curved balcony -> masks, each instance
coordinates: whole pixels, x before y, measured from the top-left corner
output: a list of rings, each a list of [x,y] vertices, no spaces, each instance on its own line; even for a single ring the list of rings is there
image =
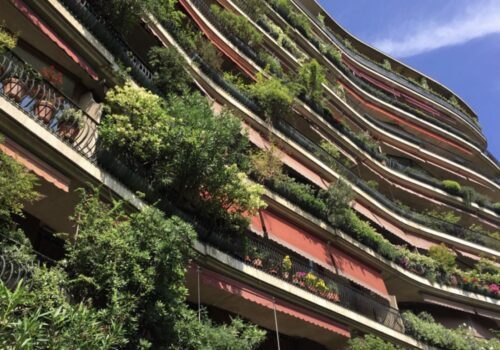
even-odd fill
[[[233,34],[229,33],[223,28],[218,29],[226,35],[228,35],[228,38],[241,50],[245,49],[246,45],[239,44],[232,39],[236,39]],[[208,9],[206,5],[201,5],[200,9],[207,18],[212,22],[216,23],[216,19],[210,14]],[[227,0],[221,1],[220,2],[224,5],[222,6],[226,6],[232,10],[242,13],[237,7]],[[441,122],[440,125],[441,127],[450,129],[447,124]],[[273,46],[279,45],[269,38],[269,40]],[[291,65],[296,65],[300,63],[293,61]],[[243,4],[241,1],[237,3],[242,6]],[[263,23],[258,23],[262,28]],[[198,1],[194,1],[193,3],[198,4]],[[449,151],[443,149],[444,153]],[[465,135],[461,134],[462,137],[465,138]],[[264,27],[263,33],[265,33],[265,29]],[[280,55],[284,57],[288,55],[286,55]],[[290,59],[293,55],[287,58]],[[282,52],[278,52],[279,55]],[[417,142],[420,144],[420,141]],[[284,49],[280,47],[280,49]]]
[[[411,113],[415,113],[415,111],[429,123],[432,123],[441,128],[449,131],[455,134],[460,135],[461,140],[467,140],[466,143],[470,142],[470,138],[455,128],[451,127],[445,123],[441,122],[435,118],[427,117],[423,113],[412,107],[408,105],[404,104],[393,98],[389,103],[393,104],[396,103],[400,104],[402,109]],[[498,162],[492,157],[485,152],[480,151],[483,147],[479,143],[475,142],[475,146],[479,148],[479,151],[484,157],[496,166],[498,166]],[[325,55],[329,60],[332,63],[344,74],[352,75],[351,71],[340,65],[332,58],[327,55]],[[314,46],[319,50],[320,46],[320,41],[313,37],[308,39],[310,44]],[[485,138],[479,133],[479,134],[483,140]],[[305,34],[301,32],[301,36]],[[365,86],[368,84],[363,82]]]
[[[92,158],[95,151],[97,138],[97,121],[86,113],[69,98],[47,81],[43,79],[39,73],[12,52],[7,52],[0,56],[0,93],[20,109],[74,149],[87,158]]]
[[[200,240],[243,262],[316,295],[376,321],[399,332],[404,332],[404,327],[398,310],[389,306],[387,302],[383,303],[381,298],[360,288],[353,288],[349,281],[319,266],[288,249],[277,244],[270,240],[253,235],[244,237],[234,236],[227,236],[216,233],[206,233],[199,236]],[[287,266],[283,261],[287,261],[291,264]]]
[[[352,184],[360,188],[361,190],[375,199],[381,204],[392,212],[422,225],[431,227],[438,230],[484,246],[496,249],[500,249],[500,241],[484,234],[480,232],[471,230],[461,226],[447,222],[437,218],[406,210],[401,207],[370,186],[320,147],[286,122],[279,120],[276,126],[281,132],[298,143],[300,145],[326,163],[335,163],[339,173],[348,180]]]
[[[407,88],[416,92],[426,97],[436,103],[452,111],[459,116],[477,131],[480,133],[480,129],[471,116],[442,98],[432,93],[413,83],[404,77],[393,72],[388,71],[375,63],[371,60],[355,52],[347,47],[343,43],[332,30],[321,23],[319,21],[301,1],[293,1],[294,4],[303,11],[316,26],[322,29],[329,38],[339,47],[345,52],[349,53],[349,56],[353,58],[358,62],[384,76],[396,81]]]
[[[36,263],[28,264],[22,264],[15,261],[9,257],[0,252],[0,279],[9,289],[13,289],[17,286],[19,282],[28,280]]]
[[[476,231],[469,230],[458,225],[448,223],[436,218],[431,217],[421,214],[404,210],[399,206],[385,197],[380,193],[375,191],[367,185],[358,177],[348,170],[345,169],[350,176],[349,178],[353,184],[361,184],[360,188],[382,204],[391,211],[395,213],[422,225],[428,226],[430,225],[435,229],[487,247],[500,247],[500,242],[493,238]],[[208,74],[211,79],[252,110],[258,112],[258,108],[254,102],[248,105],[249,97],[245,96],[230,84],[224,81],[222,77],[203,63],[200,58],[196,60],[204,72]],[[194,4],[203,13],[209,10],[205,3],[198,0],[189,1]],[[296,141],[297,137],[291,137]],[[304,143],[298,142],[300,144],[304,146]],[[216,19],[212,15],[212,20]],[[305,148],[311,150],[310,148]]]
[[[125,65],[131,68],[131,76],[142,86],[156,93],[159,92],[153,82],[153,75],[144,62],[136,55],[133,52],[121,35],[112,28],[108,26],[104,19],[93,11],[90,3],[85,0],[58,0],[114,55],[120,59]]]

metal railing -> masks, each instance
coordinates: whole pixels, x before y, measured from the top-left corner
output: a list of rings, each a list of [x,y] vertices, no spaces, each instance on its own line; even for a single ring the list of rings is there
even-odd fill
[[[210,7],[208,2],[204,0],[189,0],[188,2],[193,4],[203,15],[209,22],[217,28],[217,30],[224,34],[224,36],[240,50],[249,58],[260,66],[265,67],[265,63],[260,57],[257,52],[239,38],[232,32],[223,26],[221,21],[212,11]]]
[[[122,61],[127,66],[131,68],[131,75],[139,84],[157,94],[158,90],[153,82],[153,75],[146,65],[133,51],[119,33],[107,24],[105,20],[92,9],[91,3],[85,0],[59,0],[103,45],[114,55]]]
[[[293,1],[303,11],[308,14],[308,17],[320,27],[324,29],[330,39],[343,50],[349,53],[351,57],[376,71],[384,76],[388,76],[392,79],[400,83],[406,87],[423,95],[435,102],[455,112],[470,125],[480,132],[479,128],[474,122],[472,117],[468,115],[463,111],[442,98],[428,91],[399,75],[393,72],[386,70],[367,58],[346,47],[342,41],[338,39],[331,29],[320,23],[316,16],[315,16],[308,10],[306,6],[299,1]]]
[[[247,236],[228,236],[215,233],[209,233],[199,237],[201,241],[205,242],[243,262],[316,295],[376,321],[399,332],[404,332],[404,325],[399,311],[391,307],[385,299],[386,304],[382,303],[384,299],[366,290],[353,288],[348,280],[285,248],[270,240],[251,235]],[[309,274],[315,278],[305,277]],[[321,279],[325,284],[318,283]],[[288,265],[285,259],[288,256]]]
[[[97,122],[48,81],[43,79],[41,75],[11,51],[7,52],[0,56],[0,93],[32,118],[85,157],[92,158],[95,151],[97,138]]]
[[[357,186],[380,203],[393,212],[415,222],[458,237],[484,246],[496,249],[500,249],[500,241],[481,232],[465,228],[459,225],[447,222],[435,217],[411,211],[403,208],[370,186],[346,167],[338,160],[333,157],[311,140],[309,139],[288,123],[280,119],[276,124],[276,128],[295,141],[311,153],[315,155],[321,160],[326,162],[326,164],[335,164],[336,171],[342,176],[346,178],[352,184]]]
[[[17,286],[20,281],[26,281],[30,276],[34,267],[35,263],[31,263],[32,265],[27,264],[23,264],[16,262],[12,259],[5,255],[0,252],[0,279],[9,289],[13,289]]]

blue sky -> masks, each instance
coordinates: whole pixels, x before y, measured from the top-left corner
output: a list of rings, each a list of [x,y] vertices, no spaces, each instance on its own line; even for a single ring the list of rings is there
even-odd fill
[[[477,113],[484,132],[488,140],[488,149],[500,160],[500,0],[338,0],[318,0],[327,11],[345,28],[360,39],[404,62],[447,86],[465,100]]]

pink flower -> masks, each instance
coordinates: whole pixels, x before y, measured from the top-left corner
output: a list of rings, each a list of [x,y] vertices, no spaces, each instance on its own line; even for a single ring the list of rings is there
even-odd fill
[[[493,283],[488,286],[490,292],[496,294],[500,292],[500,286],[494,283]]]

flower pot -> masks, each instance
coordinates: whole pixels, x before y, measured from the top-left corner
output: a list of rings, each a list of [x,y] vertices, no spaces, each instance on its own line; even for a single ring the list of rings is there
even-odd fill
[[[63,122],[58,125],[58,130],[57,132],[59,136],[66,140],[70,142],[74,142],[79,132],[79,127],[71,123],[65,122]]]
[[[18,78],[14,77],[9,77],[3,81],[3,86],[4,94],[8,97],[16,101],[16,102],[20,102],[26,94],[27,90],[26,87],[22,81]]]
[[[258,258],[257,258],[255,259],[254,259],[252,263],[254,267],[259,268],[263,267],[262,266],[262,260]]]
[[[327,293],[326,298],[327,296],[327,299],[333,302],[338,302],[340,299],[338,294],[336,293]]]
[[[41,120],[46,124],[49,124],[53,117],[54,116],[55,108],[54,104],[50,101],[41,99],[37,103],[34,110],[36,117]]]
[[[282,275],[283,278],[287,280],[288,280],[290,275],[289,272],[283,272]]]

